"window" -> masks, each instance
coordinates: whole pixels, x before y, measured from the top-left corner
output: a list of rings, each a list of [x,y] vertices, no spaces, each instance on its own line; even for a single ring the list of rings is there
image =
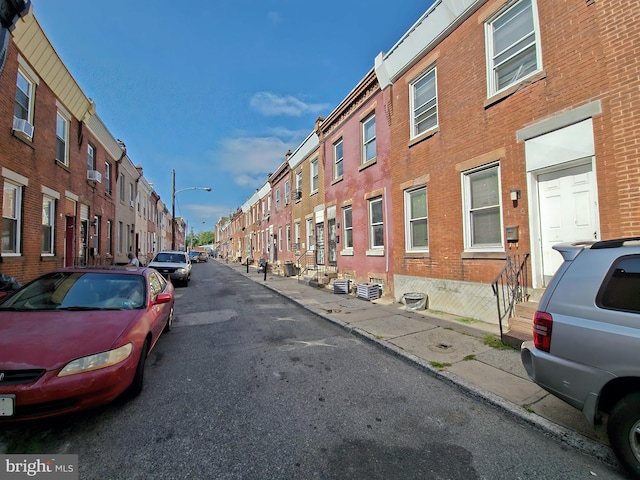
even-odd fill
[[[603,308],[631,312],[640,313],[640,296],[636,293],[640,291],[640,257],[636,256],[623,256],[616,260],[600,290],[596,298],[597,305]]]
[[[300,171],[296,173],[296,198],[297,200],[301,199],[302,193],[302,172]]]
[[[318,159],[313,159],[310,164],[311,171],[310,180],[310,186],[311,192],[316,192],[319,188],[319,180],[318,163]]]
[[[56,134],[56,160],[64,165],[68,166],[68,147],[69,125],[69,121],[59,112],[57,113]]]
[[[283,250],[282,246],[283,238],[282,231],[282,227],[279,227],[278,230],[278,251],[282,251]]]
[[[87,151],[87,166],[88,170],[95,170],[95,151],[94,147],[90,144],[88,144]]]
[[[491,250],[502,249],[502,237],[501,214],[499,179],[499,169],[497,164],[463,174],[464,192],[464,210],[465,244],[465,248]]]
[[[275,192],[275,209],[277,212],[279,208],[280,198],[280,189],[278,188]]]
[[[334,180],[343,176],[343,143],[342,139],[334,144]]]
[[[375,115],[372,115],[362,123],[362,134],[363,142],[362,155],[363,155],[362,162],[363,164],[376,158],[376,122]]]
[[[125,201],[125,177],[123,173],[122,172],[119,176],[119,191],[120,201],[123,202]]]
[[[306,219],[306,223],[307,245],[307,250],[311,249],[314,245],[314,240],[313,242],[314,237],[313,224],[312,219]]]
[[[301,249],[300,242],[301,238],[300,236],[301,234],[300,225],[299,221],[294,224],[294,236],[295,244],[294,246],[296,251]]]
[[[422,75],[410,85],[412,117],[411,116],[412,137],[416,137],[438,125],[437,110],[437,96],[436,73],[436,68],[433,67]]]
[[[123,222],[118,222],[117,241],[117,249],[118,253],[123,253],[124,241],[124,235],[125,235]]]
[[[353,235],[352,212],[352,207],[351,206],[343,208],[343,225],[344,249],[353,249]]]
[[[288,223],[286,226],[286,239],[287,251],[290,251],[291,249],[291,227]]]
[[[501,12],[487,23],[485,28],[487,49],[488,92],[490,96],[518,82],[541,69],[541,58],[539,49],[536,5],[534,0],[520,0]]]
[[[111,220],[107,220],[106,227],[106,254],[111,255],[112,255],[112,222]]]
[[[134,187],[133,183],[129,183],[129,203],[130,207],[134,207],[134,200],[135,196]]]
[[[16,118],[25,120],[31,124],[33,124],[33,115],[34,83],[20,70],[18,70],[16,86],[16,95],[14,109],[14,117]]]
[[[5,182],[4,186],[3,203],[2,246],[2,254],[12,253],[16,254],[20,253],[21,231],[22,216],[21,214],[22,192],[22,186],[8,182]]]
[[[379,197],[368,202],[369,210],[369,225],[370,247],[374,249],[384,248],[384,235],[383,212],[382,198]]]
[[[105,189],[106,193],[111,194],[112,190],[111,185],[111,165],[109,162],[105,162]]]
[[[290,183],[289,181],[286,181],[284,185],[285,204],[287,204],[289,203],[291,198]]]
[[[46,196],[43,198],[42,215],[42,254],[49,255],[54,255],[54,233],[55,211],[55,199]]]
[[[407,251],[418,251],[428,249],[428,228],[427,205],[426,187],[421,188],[405,192],[405,206],[406,244]]]

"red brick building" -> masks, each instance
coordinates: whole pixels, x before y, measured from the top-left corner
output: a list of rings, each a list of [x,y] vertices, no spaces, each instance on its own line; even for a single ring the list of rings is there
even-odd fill
[[[497,322],[496,304],[491,285],[509,257],[527,258],[529,284],[542,289],[560,264],[561,256],[550,247],[559,242],[640,235],[640,167],[638,156],[640,90],[635,47],[640,39],[637,10],[626,2],[516,0],[512,1],[444,1],[431,8],[388,53],[377,56],[375,70],[385,95],[384,107],[391,121],[391,147],[393,195],[392,217],[399,219],[394,226],[395,297],[414,290],[428,294],[430,308]],[[426,238],[415,235],[416,231],[427,233]]]

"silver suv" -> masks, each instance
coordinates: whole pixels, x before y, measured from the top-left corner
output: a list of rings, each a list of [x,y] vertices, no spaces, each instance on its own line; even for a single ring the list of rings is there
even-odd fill
[[[565,261],[557,271],[542,297],[534,317],[533,340],[521,346],[521,360],[528,374],[535,383],[581,411],[594,426],[605,426],[612,447],[617,457],[635,476],[640,478],[640,237],[604,241],[554,245]]]
[[[162,251],[157,253],[148,266],[154,268],[164,276],[170,278],[173,283],[177,285],[179,283],[186,287],[191,279],[192,264],[187,252],[181,251]]]

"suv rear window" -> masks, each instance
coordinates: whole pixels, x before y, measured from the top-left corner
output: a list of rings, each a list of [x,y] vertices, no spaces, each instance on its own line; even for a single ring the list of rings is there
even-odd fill
[[[597,303],[600,307],[609,309],[640,313],[640,256],[625,256],[618,259],[614,263],[601,288],[597,298]]]

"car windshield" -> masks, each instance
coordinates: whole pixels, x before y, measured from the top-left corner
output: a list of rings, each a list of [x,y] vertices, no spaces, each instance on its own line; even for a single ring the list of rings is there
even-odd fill
[[[185,255],[178,253],[168,253],[162,252],[157,254],[157,255],[153,260],[153,262],[170,263],[185,263]]]
[[[84,272],[55,272],[44,276],[27,285],[0,304],[0,310],[116,310],[145,308],[147,295],[145,278],[140,275],[131,275],[114,273]]]

